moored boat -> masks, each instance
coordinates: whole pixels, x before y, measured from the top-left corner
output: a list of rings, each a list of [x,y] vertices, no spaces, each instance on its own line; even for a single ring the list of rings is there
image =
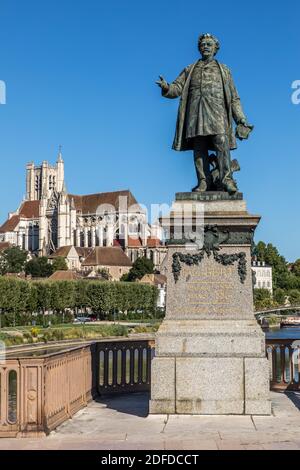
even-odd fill
[[[287,317],[287,318],[281,321],[280,323],[280,327],[288,327],[295,326],[300,327],[300,317]]]

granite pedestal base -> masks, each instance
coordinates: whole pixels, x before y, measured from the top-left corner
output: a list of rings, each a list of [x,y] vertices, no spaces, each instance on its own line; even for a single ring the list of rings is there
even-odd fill
[[[222,199],[222,192],[211,200],[208,192],[206,199],[203,194],[195,202],[195,194],[188,200],[188,192],[178,197],[171,216],[173,226],[180,226],[180,206],[187,205],[191,211],[190,203],[203,205],[204,223],[204,243],[203,247],[188,245],[186,238],[183,243],[173,236],[171,228],[166,265],[167,285],[167,305],[166,316],[156,336],[156,352],[152,364],[150,413],[185,414],[256,414],[267,415],[271,413],[271,406],[269,398],[269,367],[265,352],[265,336],[254,317],[253,308],[251,263],[251,239],[260,217],[249,215],[241,194],[239,197]],[[192,220],[193,210],[190,215]]]

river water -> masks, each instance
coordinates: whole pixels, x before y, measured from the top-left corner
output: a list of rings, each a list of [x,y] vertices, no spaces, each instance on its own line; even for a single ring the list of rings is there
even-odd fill
[[[299,339],[300,341],[300,327],[296,326],[298,327],[287,327],[279,328],[281,327],[272,328],[265,330],[264,329],[265,333],[267,339]]]

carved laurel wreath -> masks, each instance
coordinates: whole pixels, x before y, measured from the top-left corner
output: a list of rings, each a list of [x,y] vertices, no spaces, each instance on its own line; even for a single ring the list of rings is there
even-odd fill
[[[247,273],[246,258],[246,253],[242,252],[231,254],[221,254],[216,250],[212,250],[213,256],[216,262],[223,265],[223,266],[232,265],[236,262],[238,262],[238,272],[241,283],[244,283],[246,278]],[[184,263],[189,266],[196,265],[200,264],[204,257],[206,252],[209,257],[211,253],[208,253],[206,249],[202,249],[199,253],[195,254],[186,254],[179,252],[175,252],[173,255],[172,270],[175,282],[175,283],[179,280],[181,269],[181,263]]]
[[[195,254],[188,253],[176,252],[173,255],[172,270],[175,282],[175,283],[179,280],[181,269],[181,263],[184,263],[189,266],[195,265],[199,265],[203,259],[205,254],[209,257],[213,254],[214,260],[218,263],[224,266],[231,265],[238,261],[238,273],[240,278],[240,282],[244,283],[247,275],[246,254],[245,252],[230,254],[219,253],[219,244],[227,241],[229,237],[229,231],[220,231],[216,225],[211,226],[207,225],[204,229],[204,241],[203,248]]]

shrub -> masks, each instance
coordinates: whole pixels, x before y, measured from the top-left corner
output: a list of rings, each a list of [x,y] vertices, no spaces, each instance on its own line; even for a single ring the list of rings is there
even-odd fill
[[[32,336],[32,337],[37,338],[40,332],[40,330],[38,328],[34,327],[33,328],[32,327],[30,331]]]

